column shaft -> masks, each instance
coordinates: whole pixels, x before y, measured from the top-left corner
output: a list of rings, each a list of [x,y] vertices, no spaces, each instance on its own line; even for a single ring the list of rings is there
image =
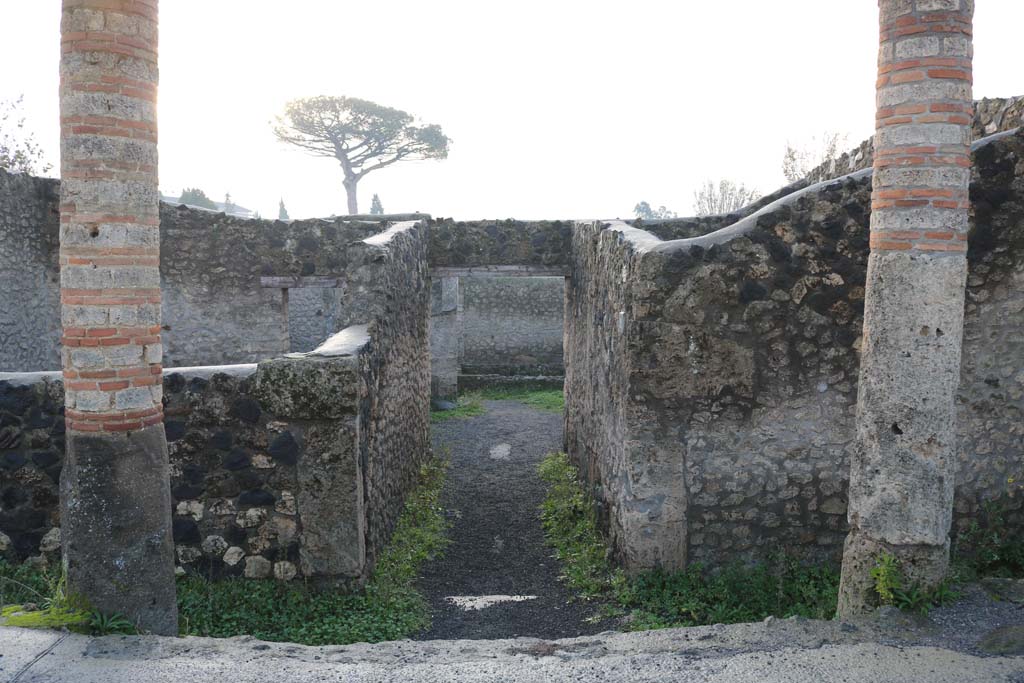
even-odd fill
[[[906,580],[928,588],[940,583],[947,571],[956,456],[955,395],[959,380],[965,286],[969,196],[972,105],[972,0],[880,0],[880,48],[870,246],[857,417],[857,447],[851,462],[849,517],[850,532],[845,545],[839,604],[840,615],[856,613],[878,604],[870,572],[880,555],[894,555],[900,562]]]
[[[61,222],[60,243],[63,367],[66,400],[67,454],[61,482],[63,546],[69,588],[103,612],[124,614],[146,632],[177,634],[167,447],[163,430],[159,251],[159,199],[157,165],[157,0],[63,0],[60,102],[61,118]]]

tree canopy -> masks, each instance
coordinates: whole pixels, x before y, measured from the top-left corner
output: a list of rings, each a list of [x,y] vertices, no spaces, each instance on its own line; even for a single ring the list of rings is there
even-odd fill
[[[821,137],[813,136],[807,144],[801,147],[796,146],[787,141],[782,164],[782,171],[788,183],[793,183],[806,177],[819,166],[836,160],[843,154],[843,148],[847,145],[848,135],[826,131]]]
[[[279,211],[278,220],[289,220],[290,218],[289,214],[286,208],[284,202],[282,197],[279,203]]]
[[[343,170],[349,213],[358,213],[356,190],[359,181],[369,173],[405,160],[443,159],[447,157],[450,140],[438,125],[416,125],[413,117],[406,112],[352,97],[319,96],[289,101],[274,127],[275,136],[283,142],[294,145],[313,155],[337,159]]]
[[[703,216],[727,214],[732,213],[746,206],[759,198],[761,194],[756,190],[747,188],[742,184],[738,184],[724,178],[717,185],[711,180],[706,181],[703,187],[694,193],[694,203],[696,215]]]
[[[370,215],[383,215],[384,211],[379,195],[375,193],[372,198],[371,204]]]
[[[677,218],[676,212],[670,210],[664,206],[660,206],[655,209],[647,201],[640,201],[634,208],[634,213],[636,218],[646,220],[655,220]]]
[[[206,195],[204,191],[198,188],[185,188],[182,193],[179,199],[180,203],[196,206],[213,210],[217,210],[217,205]]]
[[[31,174],[46,173],[53,167],[44,161],[44,153],[32,134],[25,131],[25,118],[22,113],[23,96],[15,100],[0,102],[0,168],[13,172]]]

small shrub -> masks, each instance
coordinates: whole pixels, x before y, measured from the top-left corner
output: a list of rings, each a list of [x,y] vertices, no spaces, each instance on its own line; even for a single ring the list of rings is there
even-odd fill
[[[973,520],[969,527],[957,537],[953,557],[954,575],[962,582],[984,577],[1016,578],[1024,576],[1024,539],[1019,531],[1012,528],[1007,519],[1006,506],[995,503],[988,503],[983,508],[979,519]],[[1011,485],[1017,483],[1012,478],[1008,480]],[[1014,493],[1016,489],[1011,489],[1010,494]]]

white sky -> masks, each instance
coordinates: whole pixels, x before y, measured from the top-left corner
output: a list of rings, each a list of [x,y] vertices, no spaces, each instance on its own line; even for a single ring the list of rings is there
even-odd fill
[[[628,217],[640,199],[689,215],[695,187],[705,178],[728,177],[769,193],[783,184],[780,165],[786,139],[798,142],[829,129],[847,133],[851,146],[872,134],[877,26],[876,0],[732,0],[724,2],[685,0],[519,0],[502,3],[474,0],[163,0],[161,4],[160,189],[176,196],[184,186],[199,186],[218,201],[229,191],[236,202],[274,218],[282,195],[293,218],[346,213],[340,170],[335,161],[309,156],[275,141],[269,123],[289,98],[322,94],[355,96],[405,110],[427,123],[438,123],[454,141],[448,160],[402,164],[369,175],[360,185],[360,210],[368,210],[372,193],[378,192],[387,212],[419,211],[458,218],[545,218]],[[0,101],[24,94],[29,124],[58,168],[58,77],[60,0],[0,0],[0,25],[3,29]],[[975,95],[994,97],[1024,94],[1019,33],[1024,23],[1024,1],[979,0],[976,18]]]

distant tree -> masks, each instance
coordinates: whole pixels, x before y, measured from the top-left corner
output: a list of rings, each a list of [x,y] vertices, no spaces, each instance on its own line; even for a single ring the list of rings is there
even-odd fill
[[[375,193],[372,198],[370,213],[372,215],[383,215],[384,212],[381,201],[378,194]]]
[[[652,208],[649,203],[645,201],[640,201],[634,208],[634,213],[637,218],[645,220],[672,219],[677,217],[676,212],[669,210],[664,206],[660,206],[656,209]]]
[[[230,193],[226,193],[224,202],[223,209],[225,213],[231,213],[235,210],[235,206],[232,201]]]
[[[755,189],[747,189],[744,185],[723,179],[717,185],[712,181],[708,180],[702,188],[694,193],[695,213],[700,216],[718,215],[732,213],[746,206],[761,196]]]
[[[350,214],[358,213],[357,188],[359,181],[369,173],[404,160],[443,159],[447,157],[450,140],[437,125],[415,126],[413,117],[406,112],[359,99],[346,97],[320,96],[293,100],[286,105],[283,116],[278,117],[273,131],[279,140],[295,145],[313,155],[338,159],[344,175],[343,184],[347,197],[347,207]]]
[[[214,210],[217,208],[216,204],[206,195],[204,191],[198,188],[185,188],[178,200],[180,203],[192,205]]]
[[[817,167],[839,158],[847,145],[848,135],[835,132],[826,132],[820,137],[814,136],[808,144],[801,147],[797,147],[787,141],[781,169],[786,179],[790,184],[796,182],[806,177]]]
[[[43,161],[44,153],[32,134],[25,131],[25,118],[22,112],[23,95],[14,100],[0,102],[0,168],[16,173],[37,174],[47,173],[53,166]]]
[[[283,201],[282,197],[279,203],[279,217],[278,215],[279,220],[289,220],[290,217]]]

